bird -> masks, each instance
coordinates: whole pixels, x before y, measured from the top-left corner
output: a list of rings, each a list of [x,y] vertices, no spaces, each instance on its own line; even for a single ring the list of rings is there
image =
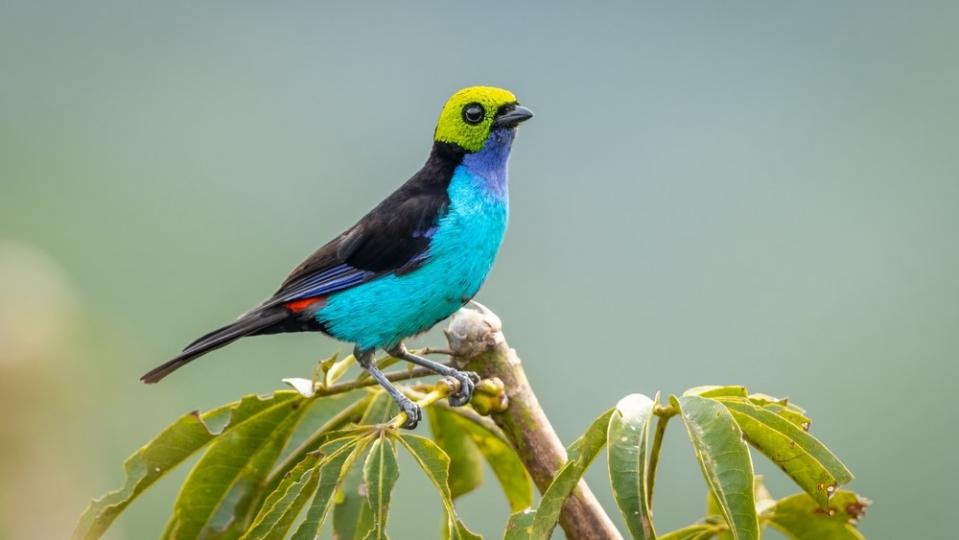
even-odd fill
[[[357,363],[385,389],[406,416],[403,428],[414,429],[422,418],[422,409],[393,386],[374,361],[377,350],[458,381],[460,386],[448,399],[454,407],[469,403],[479,376],[411,353],[403,341],[426,331],[458,310],[475,296],[491,271],[506,230],[508,219],[508,162],[518,126],[534,116],[509,90],[488,86],[471,86],[455,92],[442,107],[435,129],[431,149],[425,164],[403,184],[350,227],[310,255],[290,273],[272,296],[227,325],[206,334],[186,346],[178,355],[140,377],[144,383],[155,383],[193,360],[244,337],[295,332],[320,332],[352,346]]]

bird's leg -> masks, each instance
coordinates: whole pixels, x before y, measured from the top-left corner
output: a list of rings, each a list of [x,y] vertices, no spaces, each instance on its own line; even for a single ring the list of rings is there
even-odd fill
[[[405,396],[394,386],[390,382],[385,375],[376,365],[374,355],[375,351],[371,349],[363,350],[357,346],[354,350],[354,356],[361,367],[365,369],[386,391],[391,396],[402,411],[407,414],[407,420],[401,427],[408,429],[414,429],[422,418],[422,412],[420,406],[415,403]]]
[[[481,379],[475,372],[457,370],[448,366],[411,353],[406,348],[404,344],[400,343],[386,352],[392,356],[429,369],[443,376],[451,377],[459,382],[459,389],[456,393],[449,396],[449,403],[453,406],[463,406],[471,400],[476,383]]]

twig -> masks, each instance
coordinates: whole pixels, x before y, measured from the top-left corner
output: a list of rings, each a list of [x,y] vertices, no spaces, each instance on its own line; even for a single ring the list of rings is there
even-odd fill
[[[436,348],[430,347],[426,347],[416,350],[410,351],[415,354],[426,355],[432,355],[436,354],[440,355],[453,356],[454,354],[451,350],[447,349]]]
[[[544,491],[567,459],[565,449],[546,416],[530,386],[516,352],[509,347],[501,331],[502,326],[498,317],[483,306],[478,306],[478,311],[462,310],[455,315],[446,333],[451,349],[459,360],[465,361],[467,368],[476,371],[484,378],[498,377],[505,385],[509,403],[505,411],[491,414],[491,418],[501,429],[517,452],[540,491]],[[561,526],[570,540],[619,540],[623,538],[583,480],[564,504],[560,519]]]
[[[449,384],[442,380],[427,393],[416,392],[416,403],[422,408],[429,406],[450,395],[453,389]],[[401,412],[388,423],[388,426],[395,429],[401,427],[406,421],[408,416],[405,412]]]
[[[317,387],[312,397],[324,397],[348,392],[357,389],[377,385],[376,379],[367,378],[348,382],[337,383],[327,387]],[[410,370],[394,371],[385,374],[389,381],[394,382],[406,380],[428,376],[437,375],[434,371],[421,367]]]
[[[647,470],[648,479],[647,503],[650,509],[652,509],[653,493],[660,452],[666,428],[671,417],[678,413],[672,406],[664,407],[657,404],[654,408],[654,413],[657,417],[656,429]]]
[[[432,407],[440,408],[457,415],[475,424],[492,433],[505,442],[510,442],[498,425],[487,416],[481,415],[469,407],[454,407],[443,401],[439,400],[431,404]],[[402,392],[412,399],[417,400],[421,400],[426,394],[414,388],[405,387],[399,387]]]

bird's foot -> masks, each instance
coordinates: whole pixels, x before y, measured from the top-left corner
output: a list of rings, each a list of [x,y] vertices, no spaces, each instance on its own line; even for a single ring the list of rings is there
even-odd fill
[[[466,405],[472,398],[476,385],[480,380],[479,374],[471,371],[465,371],[453,370],[449,376],[458,383],[458,390],[450,395],[448,399],[449,405],[458,407]]]
[[[420,406],[404,396],[402,399],[397,399],[396,402],[402,412],[406,414],[406,420],[400,427],[411,430],[416,428],[418,424],[422,419],[422,410]]]

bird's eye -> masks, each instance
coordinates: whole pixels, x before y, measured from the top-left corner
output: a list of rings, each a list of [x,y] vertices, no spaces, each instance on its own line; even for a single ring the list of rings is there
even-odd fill
[[[470,124],[479,124],[485,117],[485,111],[482,105],[478,103],[470,103],[464,107],[462,112],[464,121]]]

